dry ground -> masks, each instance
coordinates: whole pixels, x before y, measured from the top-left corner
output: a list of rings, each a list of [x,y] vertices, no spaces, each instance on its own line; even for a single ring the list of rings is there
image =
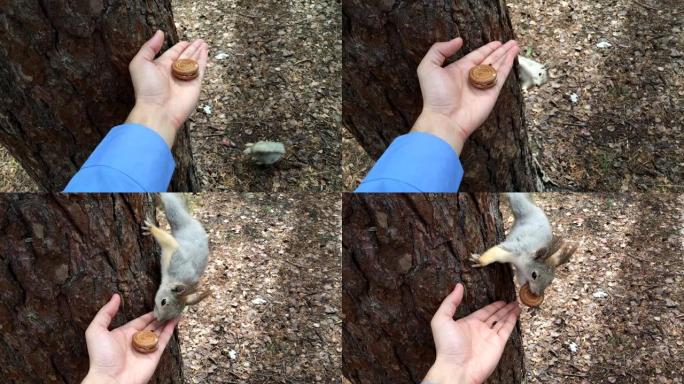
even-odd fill
[[[667,194],[570,194],[546,193],[535,198],[548,215],[557,234],[572,240],[584,242],[568,265],[561,267],[552,285],[546,290],[544,304],[537,310],[526,309],[520,317],[529,383],[683,383],[684,374],[684,195]],[[507,228],[513,223],[508,214]]]
[[[664,191],[684,191],[684,76],[684,9],[680,0],[611,0],[581,1],[507,0],[507,4],[515,32],[524,54],[551,67],[549,83],[539,88],[532,88],[525,96],[527,125],[533,150],[545,176],[546,188],[553,190],[607,191],[657,190]],[[345,190],[354,190],[373,162],[345,129],[343,135],[343,177]],[[598,48],[597,43],[610,43],[610,48]],[[569,99],[572,94],[579,96],[575,104]]]
[[[202,38],[210,45],[209,60],[197,109],[187,122],[192,134],[192,145],[202,191],[339,191],[342,187],[340,172],[341,142],[339,125],[341,120],[341,6],[339,0],[260,0],[205,0],[201,1],[173,0],[172,5],[179,38],[188,40]],[[242,151],[247,143],[261,140],[280,141],[286,145],[287,155],[273,167],[255,166],[243,156]],[[9,155],[5,148],[0,147],[0,191],[36,191],[35,184]]]
[[[543,170],[548,177],[547,186],[553,189],[565,189],[585,191],[684,190],[684,27],[684,9],[680,0],[601,0],[588,2],[579,0],[550,2],[539,0],[507,0],[515,32],[525,54],[550,66],[550,82],[540,88],[533,88],[526,98],[526,113],[532,144]],[[569,96],[574,93],[579,97],[578,103],[572,103]],[[610,48],[598,48],[598,43],[610,43]]]
[[[244,0],[198,1],[174,0],[172,4],[179,37],[187,40],[202,38],[210,45],[210,58],[197,110],[190,119],[193,141],[193,150],[204,190],[257,191],[335,191],[341,189],[340,165],[341,77],[341,5],[337,0],[276,0],[256,1]],[[261,140],[282,141],[287,149],[286,157],[273,167],[256,166],[245,160],[241,152],[245,144]],[[211,107],[211,115],[205,112],[204,107]]]
[[[190,198],[194,216],[204,224],[210,239],[211,254],[203,282],[213,290],[213,297],[185,311],[179,328],[186,383],[338,383],[341,352],[341,315],[340,311],[341,269],[341,202],[338,194],[271,194],[203,193]]]

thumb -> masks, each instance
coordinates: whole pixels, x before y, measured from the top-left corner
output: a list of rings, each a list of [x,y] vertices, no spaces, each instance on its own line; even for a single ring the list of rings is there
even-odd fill
[[[139,59],[137,60],[143,59],[147,61],[153,61],[156,55],[160,50],[163,44],[164,40],[164,34],[161,30],[157,30],[151,39],[144,43],[134,58],[134,60]]]
[[[452,292],[445,298],[437,311],[434,317],[439,317],[452,319],[456,311],[462,300],[464,292],[464,288],[462,284],[458,283]]]
[[[111,321],[118,311],[120,303],[120,297],[118,294],[114,294],[110,300],[101,308],[93,319],[89,327],[95,329],[102,329],[107,330],[111,322]]]
[[[455,54],[463,45],[463,38],[456,38],[445,42],[438,42],[433,44],[424,57],[419,66],[419,69],[433,66],[441,67],[447,58]]]

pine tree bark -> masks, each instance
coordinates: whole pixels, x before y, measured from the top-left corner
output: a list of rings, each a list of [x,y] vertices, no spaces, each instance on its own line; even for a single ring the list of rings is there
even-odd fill
[[[116,292],[122,296],[122,303],[111,327],[117,327],[151,310],[154,306],[154,295],[160,280],[157,246],[152,238],[142,235],[140,225],[145,217],[154,217],[154,207],[146,195],[76,195],[4,194],[0,198],[0,278],[0,374],[5,383],[79,383],[86,375],[89,363],[84,332],[97,312]],[[174,334],[151,382],[158,383],[182,383],[182,366],[178,338]]]
[[[455,57],[459,58],[482,45],[495,40],[506,41],[514,37],[504,0],[426,1],[343,0],[343,122],[373,160],[379,157],[395,137],[408,133],[423,107],[416,68],[433,42],[446,41],[459,36],[464,39],[464,45]],[[460,157],[466,171],[460,191],[534,191],[541,188],[530,152],[524,120],[523,101],[516,72],[512,71],[488,120],[468,140]]]
[[[480,269],[471,268],[468,258],[471,253],[480,253],[503,239],[504,234],[497,196],[492,194],[460,195],[379,195],[345,194],[343,202],[343,375],[353,383],[420,383],[436,357],[430,327],[430,320],[442,301],[458,282],[464,283],[466,291],[455,317],[460,318],[492,302],[499,300],[515,301],[515,289],[510,268],[500,264]],[[516,325],[497,368],[490,378],[490,383],[521,383],[524,377],[523,353],[520,329]]]
[[[117,0],[112,1],[18,0],[0,2],[0,144],[4,145],[41,188],[50,191],[61,191],[110,128],[123,122],[134,105],[134,94],[127,66],[144,42],[150,38],[157,28],[165,31],[167,39],[163,51],[178,40],[169,1]],[[182,128],[178,135],[174,150],[177,167],[170,189],[178,191],[193,191],[199,188],[196,176],[187,128]]]

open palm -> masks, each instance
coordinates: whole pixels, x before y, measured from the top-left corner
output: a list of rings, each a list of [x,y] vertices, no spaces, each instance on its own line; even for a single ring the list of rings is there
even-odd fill
[[[163,323],[155,322],[153,312],[148,313],[121,326],[111,331],[108,330],[109,324],[118,311],[120,300],[119,295],[115,295],[97,314],[86,331],[86,338],[90,362],[90,370],[85,382],[102,380],[103,377],[121,383],[146,383],[152,376],[180,318]],[[153,330],[159,335],[158,349],[152,353],[140,353],[132,348],[132,338],[135,333],[144,329]]]
[[[159,31],[142,47],[129,66],[137,103],[156,105],[166,112],[175,129],[178,129],[194,110],[199,98],[201,82],[206,68],[208,53],[208,46],[203,40],[199,39],[191,43],[184,41],[179,42],[156,59],[156,55],[160,50],[164,40],[164,33]],[[188,81],[176,79],[171,72],[171,66],[176,60],[185,58],[193,59],[199,63],[199,74],[197,78]]]
[[[424,57],[418,68],[418,73],[423,99],[423,110],[443,115],[452,121],[451,126],[462,131],[458,135],[466,138],[485,121],[493,108],[519,51],[518,43],[513,40],[503,44],[497,41],[489,43],[470,53],[459,60],[444,67],[442,66],[447,58],[455,54],[462,47],[463,41],[460,37],[447,42],[435,43]],[[480,64],[491,64],[497,72],[497,82],[494,87],[487,89],[478,89],[468,83],[468,74],[471,68]]]
[[[464,287],[459,283],[454,290],[445,299],[435,314],[431,322],[431,326],[437,354],[435,365],[436,369],[447,371],[451,370],[451,376],[455,377],[457,373],[469,383],[482,383],[494,371],[502,354],[507,341],[516,323],[520,309],[516,302],[507,304],[501,301],[490,304],[471,314],[456,321],[452,319],[463,297]]]

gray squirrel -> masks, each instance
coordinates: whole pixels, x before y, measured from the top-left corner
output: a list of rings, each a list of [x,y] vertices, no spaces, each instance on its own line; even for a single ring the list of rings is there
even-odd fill
[[[208,236],[200,223],[190,215],[180,194],[168,193],[161,193],[160,197],[163,204],[166,217],[171,227],[171,234],[153,225],[151,220],[145,220],[143,227],[144,234],[151,234],[161,247],[161,282],[155,297],[154,317],[159,321],[164,321],[179,316],[186,305],[194,305],[210,295],[209,291],[197,292],[197,285],[206,267],[209,252],[208,243]]]
[[[540,86],[548,81],[548,76],[546,67],[542,64],[526,57],[519,55],[518,58],[518,64],[521,86],[524,91],[534,85]]]
[[[485,251],[482,255],[474,254],[470,257],[477,267],[482,267],[494,262],[509,263],[515,266],[516,275],[521,286],[528,282],[531,293],[541,295],[554,279],[555,269],[568,261],[577,248],[576,244],[553,236],[551,226],[548,219],[541,208],[535,205],[529,193],[506,193],[514,218],[514,223],[506,239],[501,243]]]

